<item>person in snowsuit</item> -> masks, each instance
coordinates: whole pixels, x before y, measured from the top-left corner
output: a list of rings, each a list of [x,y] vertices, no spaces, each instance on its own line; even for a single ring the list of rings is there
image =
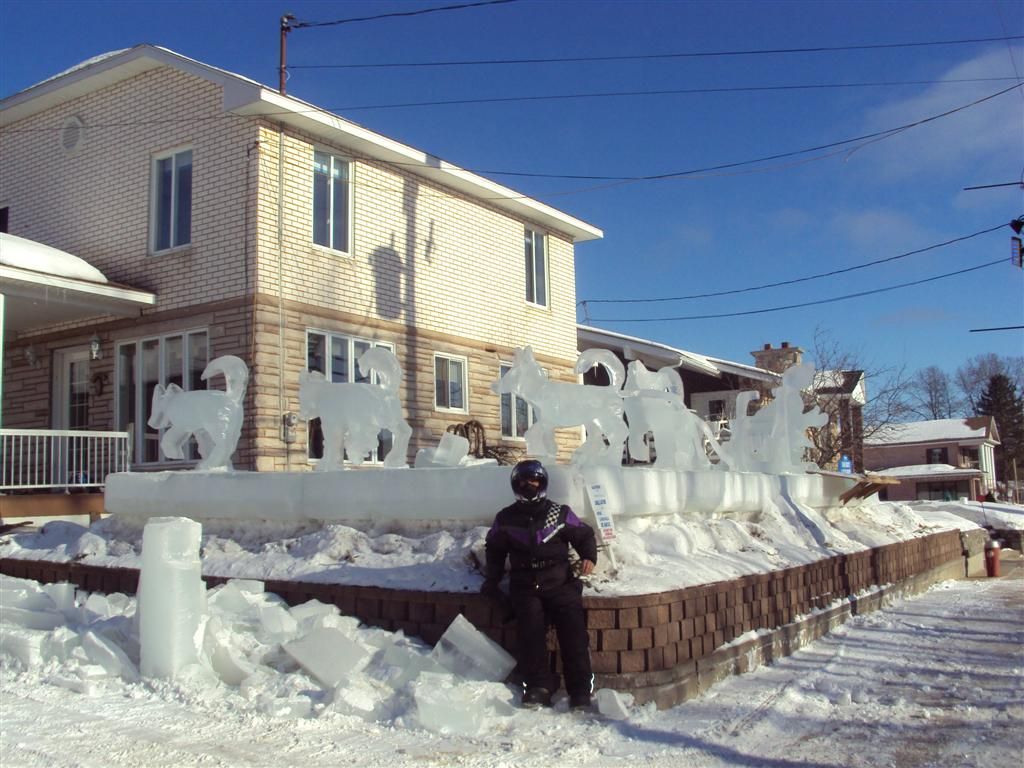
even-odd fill
[[[499,587],[509,560],[509,601],[514,612],[519,645],[518,664],[525,686],[523,706],[549,706],[557,681],[549,669],[546,642],[547,625],[552,622],[555,626],[567,691],[572,709],[590,707],[593,684],[581,582],[572,572],[569,560],[569,545],[581,558],[581,575],[590,575],[597,560],[597,547],[593,529],[577,517],[569,506],[555,503],[547,498],[548,474],[539,460],[525,460],[516,465],[512,472],[511,483],[517,501],[498,512],[486,539],[485,580],[480,592],[500,602],[505,598]]]

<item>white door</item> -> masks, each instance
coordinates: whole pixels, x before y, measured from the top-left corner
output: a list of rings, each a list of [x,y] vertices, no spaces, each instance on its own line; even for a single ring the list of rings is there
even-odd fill
[[[64,431],[89,429],[90,385],[90,357],[88,348],[56,351],[54,359],[53,385],[52,429]],[[53,448],[53,470],[55,484],[88,482],[84,441],[61,437]]]

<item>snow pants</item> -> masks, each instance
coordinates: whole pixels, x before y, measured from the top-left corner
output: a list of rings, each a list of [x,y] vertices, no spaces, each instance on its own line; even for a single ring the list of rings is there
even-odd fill
[[[547,626],[552,623],[556,630],[567,694],[571,696],[592,693],[593,681],[585,616],[582,604],[582,584],[575,579],[561,586],[547,590],[515,590],[511,595],[516,614],[516,625],[519,651],[518,658],[519,670],[527,687],[541,687],[553,691],[557,688],[557,678],[550,669],[546,644]]]

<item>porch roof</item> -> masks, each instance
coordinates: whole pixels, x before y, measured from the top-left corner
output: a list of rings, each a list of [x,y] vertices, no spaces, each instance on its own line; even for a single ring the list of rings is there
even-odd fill
[[[0,233],[0,291],[4,296],[3,328],[5,338],[40,327],[105,315],[134,316],[143,308],[155,305],[157,296],[150,292],[110,282],[102,273],[78,257],[47,245],[6,233]]]

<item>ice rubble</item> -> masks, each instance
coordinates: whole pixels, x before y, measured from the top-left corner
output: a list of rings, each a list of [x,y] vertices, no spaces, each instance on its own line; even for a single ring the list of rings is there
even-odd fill
[[[273,716],[306,717],[332,712],[368,720],[388,720],[440,733],[479,734],[491,719],[513,715],[514,692],[503,683],[515,664],[514,659],[460,615],[452,622],[434,649],[405,635],[363,626],[354,618],[341,615],[337,607],[314,601],[290,607],[256,580],[235,580],[205,591],[198,568],[199,525],[190,520],[167,518],[150,521],[144,533],[143,563],[138,600],[122,595],[78,594],[70,584],[45,585],[0,574],[0,651],[27,669],[45,668],[52,683],[88,695],[110,678],[156,686],[160,680],[200,692],[223,686],[234,688],[255,709]],[[613,717],[628,714],[617,697],[605,695],[598,702],[617,702]]]

